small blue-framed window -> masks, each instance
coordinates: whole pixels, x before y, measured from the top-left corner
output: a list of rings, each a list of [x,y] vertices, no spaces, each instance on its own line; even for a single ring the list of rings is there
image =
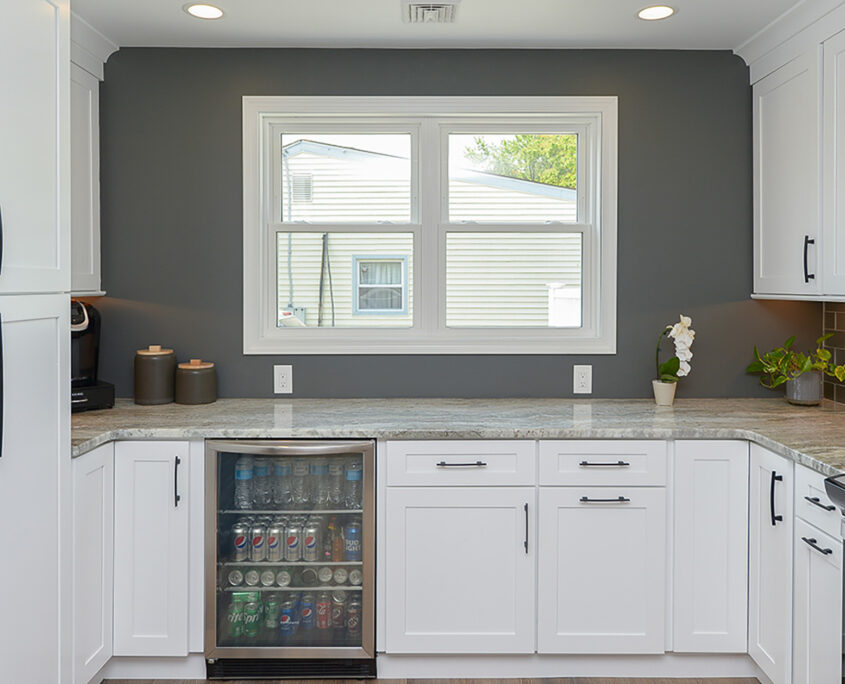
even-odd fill
[[[353,257],[354,290],[353,295],[353,311],[355,315],[406,315],[408,311],[408,262],[408,256],[357,255]]]

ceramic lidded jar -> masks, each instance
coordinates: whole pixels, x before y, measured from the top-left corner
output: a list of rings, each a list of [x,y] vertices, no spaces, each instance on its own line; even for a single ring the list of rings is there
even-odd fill
[[[214,363],[203,361],[199,359],[192,359],[187,363],[180,363],[176,369],[175,386],[175,402],[181,404],[203,404],[215,402],[217,398],[217,382],[216,369]]]
[[[147,405],[154,405],[170,403],[174,401],[174,373],[176,365],[176,358],[173,349],[162,348],[161,345],[151,345],[146,349],[141,349],[136,352],[134,363],[134,395],[136,404]]]

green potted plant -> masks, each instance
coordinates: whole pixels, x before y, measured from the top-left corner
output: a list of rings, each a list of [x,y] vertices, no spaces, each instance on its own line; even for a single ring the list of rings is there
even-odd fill
[[[836,365],[831,361],[832,355],[830,351],[822,347],[822,343],[834,334],[830,333],[818,338],[815,350],[805,353],[792,349],[796,336],[790,337],[783,345],[761,354],[755,344],[754,351],[755,360],[747,366],[746,373],[761,373],[760,382],[763,386],[772,389],[785,384],[787,402],[798,405],[818,405],[822,397],[822,378],[823,374],[845,381],[845,365]]]

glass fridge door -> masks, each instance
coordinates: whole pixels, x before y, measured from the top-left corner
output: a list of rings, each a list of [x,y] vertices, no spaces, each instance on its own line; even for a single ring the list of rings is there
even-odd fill
[[[207,477],[207,551],[206,588],[207,602],[206,657],[316,657],[371,658],[374,654],[374,602],[373,598],[374,558],[374,446],[372,441],[359,442],[269,441],[210,441]]]

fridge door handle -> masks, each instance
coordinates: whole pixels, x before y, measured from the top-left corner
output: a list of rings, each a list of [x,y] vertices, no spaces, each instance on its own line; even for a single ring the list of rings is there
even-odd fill
[[[178,491],[178,468],[182,460],[176,455],[174,465],[174,507],[178,507],[181,497]]]

